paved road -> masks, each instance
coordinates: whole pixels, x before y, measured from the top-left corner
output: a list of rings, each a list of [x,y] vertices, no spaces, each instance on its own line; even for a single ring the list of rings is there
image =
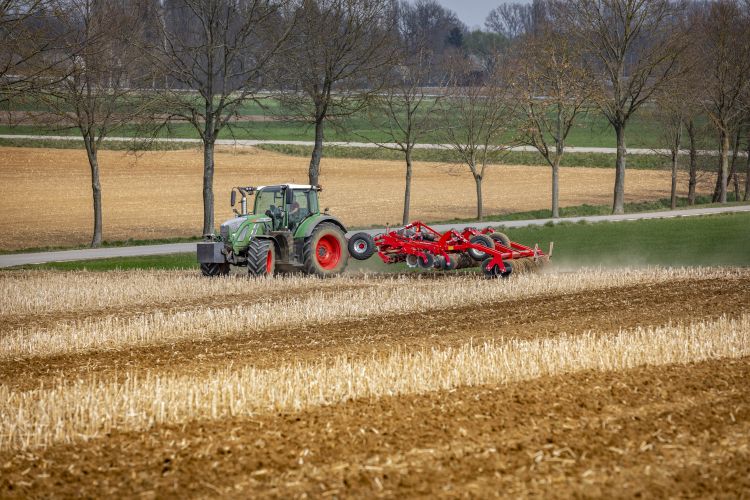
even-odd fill
[[[218,139],[215,144],[229,146],[257,146],[267,144],[274,145],[313,146],[314,142],[308,141],[262,140],[250,140]],[[81,138],[73,136],[16,135],[8,134],[0,134],[0,139],[56,140],[70,140],[81,141]],[[590,147],[578,147],[568,146],[565,151],[571,153],[593,153],[616,154],[616,148]],[[669,156],[670,152],[666,149],[628,148],[628,154]],[[325,146],[336,146],[360,148],[378,148],[377,144],[366,142],[331,142],[327,141]],[[158,140],[165,142],[201,144],[201,140],[190,138],[166,138]],[[415,149],[452,149],[449,144],[416,144]],[[512,151],[525,152],[533,152],[537,150],[530,146],[517,146],[508,149]],[[104,141],[123,142],[133,141],[133,138],[123,137],[110,137]],[[720,152],[708,150],[699,150],[697,154],[716,156]],[[392,143],[385,143],[380,146],[392,147],[397,146]],[[688,155],[688,150],[682,150],[681,155]],[[738,156],[746,156],[747,152],[740,152]]]
[[[74,261],[108,258],[159,255],[195,252],[196,243],[179,243],[177,244],[151,245],[124,247],[72,250],[48,252],[0,255],[0,268],[31,264],[37,264],[49,262]],[[542,219],[496,222],[447,224],[433,226],[439,231],[445,231],[451,228],[461,228],[470,225],[477,228],[494,227],[502,225],[508,228],[514,228],[563,222],[578,222],[584,220],[592,223],[606,221],[612,222],[633,220],[656,219],[696,216],[736,212],[750,212],[750,205],[739,206],[693,209],[618,215],[589,216],[554,219]],[[383,232],[382,228],[363,231],[372,234]],[[358,231],[351,231],[346,236],[350,236]]]

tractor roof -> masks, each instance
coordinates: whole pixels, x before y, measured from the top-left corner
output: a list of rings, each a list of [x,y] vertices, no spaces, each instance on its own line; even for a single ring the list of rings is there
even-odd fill
[[[321,188],[318,186],[307,185],[297,184],[282,184],[280,185],[276,185],[258,186],[255,190],[259,190],[271,188],[276,188],[289,187],[293,189],[314,189],[318,190]]]

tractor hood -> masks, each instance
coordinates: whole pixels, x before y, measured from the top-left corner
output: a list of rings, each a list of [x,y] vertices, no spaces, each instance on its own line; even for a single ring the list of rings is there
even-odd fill
[[[245,240],[248,231],[252,231],[257,223],[262,226],[256,230],[260,234],[264,234],[264,225],[271,222],[270,218],[264,215],[259,215],[249,214],[249,215],[233,218],[226,221],[220,226],[220,233],[222,241],[232,243],[236,241],[241,241]]]

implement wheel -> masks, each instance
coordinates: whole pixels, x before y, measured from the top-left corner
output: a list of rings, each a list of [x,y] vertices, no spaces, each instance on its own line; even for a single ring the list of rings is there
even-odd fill
[[[469,241],[475,245],[483,246],[490,249],[494,249],[495,247],[494,242],[489,236],[481,234],[477,234],[479,235],[472,236]],[[487,258],[488,254],[477,249],[471,248],[466,251],[473,259],[477,261],[481,261]]]
[[[321,223],[315,229],[312,236],[305,240],[303,255],[305,273],[326,277],[340,274],[346,267],[348,259],[347,242],[344,233],[338,226],[328,223]]]
[[[203,276],[210,277],[225,276],[229,274],[230,269],[230,265],[227,263],[204,263],[200,265]]]
[[[276,257],[275,248],[273,242],[267,239],[251,238],[247,252],[247,261],[248,275],[254,277],[261,277],[272,276],[275,269]]]
[[[493,233],[488,234],[492,240],[499,243],[504,246],[506,247],[510,247],[510,240],[508,236],[503,233],[497,232]]]
[[[367,233],[360,233],[354,234],[348,242],[348,250],[350,255],[357,260],[366,260],[373,255],[376,249],[373,237]]]
[[[492,279],[501,278],[505,279],[509,278],[513,271],[513,266],[512,262],[508,261],[503,261],[506,269],[503,273],[501,270],[499,265],[493,265],[489,270],[488,267],[493,258],[489,257],[482,262],[482,271],[487,279]]]

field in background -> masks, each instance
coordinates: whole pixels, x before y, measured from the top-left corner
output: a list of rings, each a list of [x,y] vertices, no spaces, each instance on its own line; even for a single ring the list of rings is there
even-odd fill
[[[197,149],[179,151],[147,152],[135,155],[117,151],[104,151],[100,153],[104,214],[104,238],[109,240],[144,239],[197,236],[200,231],[202,220],[202,156]],[[0,168],[0,181],[2,188],[0,229],[6,235],[2,249],[85,244],[90,237],[92,215],[89,171],[83,151],[15,148],[3,148],[0,152],[4,160]],[[403,191],[403,164],[397,161],[323,158],[321,181],[324,187],[320,202],[352,227],[400,223]],[[230,186],[287,182],[307,182],[307,162],[305,158],[287,156],[250,148],[228,148],[217,153],[215,188],[217,224],[232,215],[227,201]],[[467,170],[458,165],[416,163],[413,183],[412,218],[430,221],[473,217],[475,210],[475,185]],[[550,168],[504,165],[491,169],[484,182],[485,214],[499,214],[549,207]],[[567,167],[561,173],[561,206],[610,204],[614,173],[612,169]],[[657,200],[668,196],[670,181],[668,171],[634,170],[627,173],[626,199],[630,201]],[[711,190],[712,175],[706,173],[701,176],[701,191]],[[686,186],[687,182],[682,174],[679,185]]]
[[[239,116],[233,125],[231,131],[222,131],[221,139],[234,137],[240,139],[309,141],[314,139],[314,129],[308,123],[278,120],[286,114],[275,99],[265,99],[262,106],[257,103],[246,103],[239,111]],[[0,127],[0,134],[67,135],[77,135],[77,130],[38,124],[40,116],[32,118],[30,114],[41,114],[43,120],[45,110],[43,106],[16,103],[10,105],[11,113],[5,112]],[[601,147],[616,147],[615,135],[607,120],[598,113],[593,111],[589,114],[581,116],[570,133],[566,144],[572,146]],[[362,112],[341,122],[338,127],[327,125],[326,130],[326,141],[362,141],[366,139],[385,141],[390,141],[388,136],[374,127]],[[649,109],[644,109],[629,122],[627,134],[627,145],[634,148],[664,148],[661,127],[649,113]],[[193,126],[185,123],[177,123],[162,131],[161,137],[198,138]],[[420,140],[424,143],[443,142],[437,133],[426,133]],[[116,135],[127,136],[142,134],[137,127],[129,127],[118,131]],[[438,129],[445,124],[431,123],[429,129]],[[510,140],[509,135],[502,140]],[[7,124],[10,116],[11,124]]]
[[[206,280],[192,272],[136,271],[107,273],[16,271],[0,273],[0,491],[9,496],[104,495],[116,487],[120,494],[189,495],[428,495],[471,492],[482,497],[501,488],[509,495],[626,495],[637,491],[718,494],[745,489],[750,419],[748,378],[750,371],[750,269],[692,269],[585,270],[517,277],[508,281],[489,281],[470,276],[376,276],[252,280],[242,277]]]

